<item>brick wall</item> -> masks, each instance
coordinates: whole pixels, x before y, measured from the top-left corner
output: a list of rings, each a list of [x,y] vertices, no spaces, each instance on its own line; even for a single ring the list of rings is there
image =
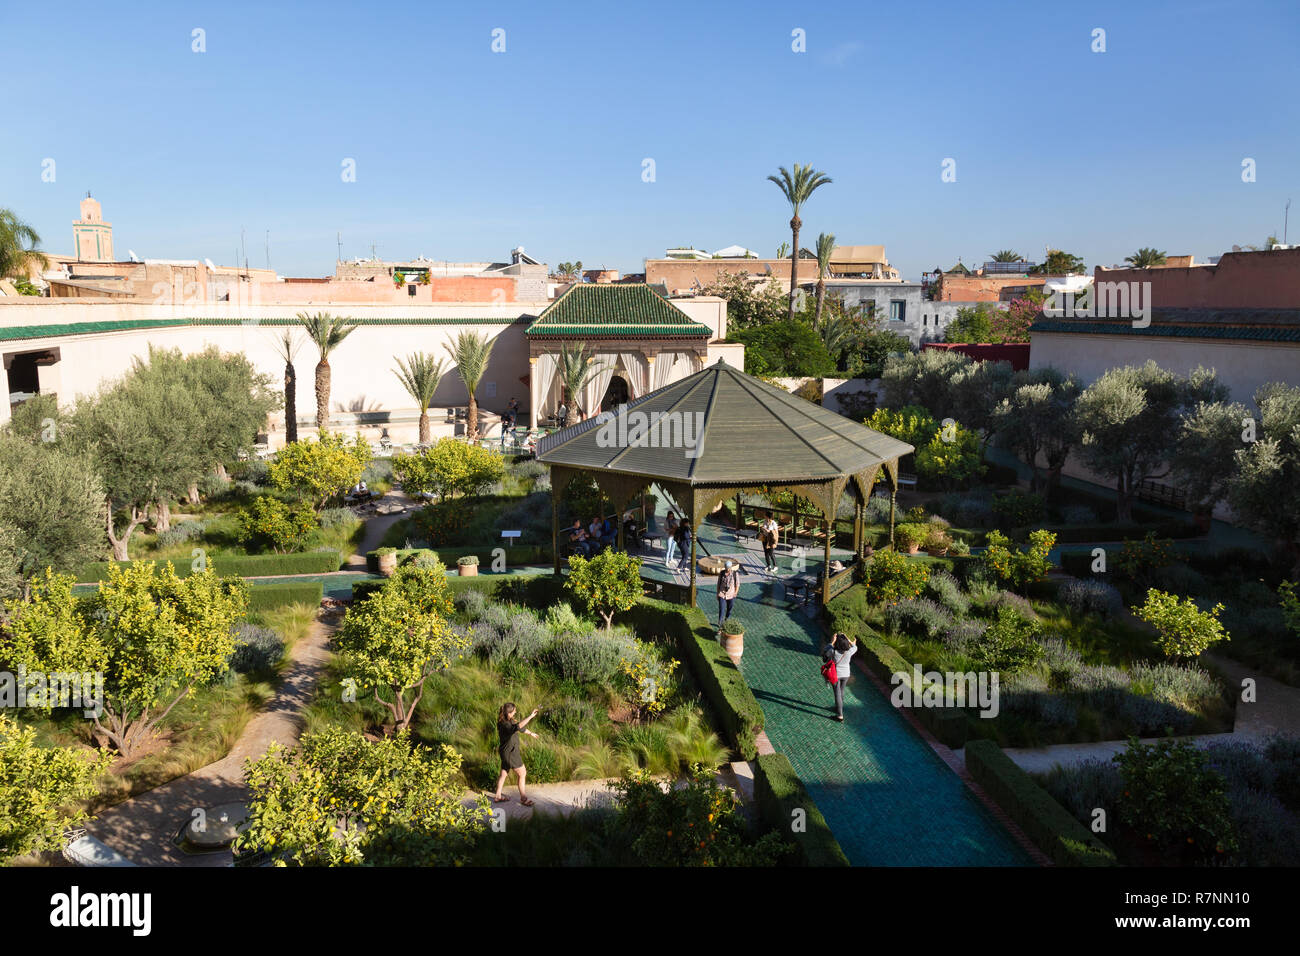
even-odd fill
[[[1294,308],[1300,305],[1300,248],[1254,252],[1229,253],[1222,256],[1217,265],[1148,269],[1095,270],[1095,282],[1151,282],[1150,302],[1156,308]]]
[[[1001,290],[1005,287],[1043,286],[1047,276],[978,276],[944,275],[941,279],[938,301],[978,302],[998,302],[1001,298]]]

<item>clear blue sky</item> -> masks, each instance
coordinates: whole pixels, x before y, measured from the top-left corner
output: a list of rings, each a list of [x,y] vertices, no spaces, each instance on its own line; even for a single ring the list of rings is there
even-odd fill
[[[1204,258],[1281,232],[1286,198],[1300,199],[1300,108],[1295,93],[1300,7],[1294,0],[1201,2],[833,3],[471,4],[261,3],[13,4],[0,13],[6,61],[7,115],[0,137],[0,202],[36,227],[51,252],[68,253],[79,199],[91,188],[113,225],[117,256],[234,259],[244,227],[250,265],[265,264],[265,232],[270,229],[272,267],[289,276],[332,274],[339,231],[345,258],[369,253],[372,241],[383,258],[502,259],[515,244],[553,265],[568,258],[633,272],[670,245],[745,245],[769,256],[788,235],[788,208],[766,175],[796,162],[810,162],[834,178],[804,208],[806,246],[827,230],[842,244],[881,243],[905,277],[1009,247],[1035,258],[1049,243],[1106,266],[1144,245]],[[941,162],[956,159],[956,183],[941,183]],[[1106,29],[1106,53],[1091,52],[1092,30]],[[191,52],[193,28],[206,30],[206,53]],[[1257,182],[1240,180],[1245,157],[1257,162]],[[340,180],[345,158],[356,159],[357,182]],[[505,29],[506,52],[492,53],[492,29]],[[40,181],[45,158],[56,160],[56,182]],[[790,50],[795,28],[806,31],[807,52]],[[656,181],[642,182],[644,158],[656,161]],[[1300,241],[1299,202],[1289,232]]]

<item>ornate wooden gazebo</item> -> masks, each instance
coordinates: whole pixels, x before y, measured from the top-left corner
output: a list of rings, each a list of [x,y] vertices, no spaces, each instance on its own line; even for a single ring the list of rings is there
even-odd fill
[[[560,572],[559,501],[569,482],[579,474],[590,475],[620,515],[650,484],[657,484],[677,501],[695,533],[704,517],[729,497],[754,488],[786,489],[814,504],[821,513],[826,534],[822,584],[823,600],[831,596],[830,554],[835,516],[845,492],[854,500],[853,549],[860,567],[864,541],[864,506],[882,469],[891,488],[890,541],[892,545],[899,459],[915,450],[911,446],[743,373],[722,361],[607,413],[543,437],[536,457],[552,469],[554,568]],[[697,559],[694,533],[691,546],[689,603],[695,604]]]

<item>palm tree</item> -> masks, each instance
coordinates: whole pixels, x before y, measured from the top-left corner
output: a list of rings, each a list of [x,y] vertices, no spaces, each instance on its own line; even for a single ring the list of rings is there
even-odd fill
[[[816,250],[816,255],[818,267],[818,276],[814,328],[820,328],[822,317],[825,292],[825,280],[829,272],[830,261],[835,245],[835,235],[822,233],[817,237]]]
[[[1166,253],[1153,248],[1141,247],[1136,253],[1125,258],[1125,261],[1135,268],[1149,268],[1166,264]]]
[[[421,352],[411,353],[404,361],[400,356],[396,360],[399,368],[394,373],[407,391],[416,402],[420,410],[419,425],[419,443],[429,444],[431,437],[428,409],[438,388],[444,372],[442,358],[435,361],[432,355]]]
[[[1014,251],[1005,249],[994,253],[991,257],[991,261],[998,262],[1019,262],[1024,259],[1020,254]]]
[[[793,320],[795,298],[798,290],[797,273],[799,254],[799,233],[802,223],[799,214],[803,205],[820,186],[831,183],[831,179],[823,173],[814,169],[809,165],[794,164],[793,173],[779,166],[779,175],[769,175],[768,179],[776,184],[790,204],[792,215],[790,222],[792,233],[791,256],[791,281],[788,304],[787,320]]]
[[[562,343],[557,361],[557,374],[568,397],[580,413],[585,414],[587,410],[581,408],[579,395],[591,379],[607,366],[595,364],[594,357],[586,352],[585,343],[580,342],[571,350]]]
[[[296,371],[294,365],[295,354],[302,345],[302,340],[296,337],[292,329],[286,329],[281,337],[274,340],[273,347],[277,355],[285,361],[284,384],[286,435],[286,443],[297,442],[296,381]]]
[[[580,260],[575,262],[561,262],[557,267],[557,273],[560,278],[568,280],[575,280],[580,276],[582,269],[582,263]]]
[[[779,244],[777,251],[776,258],[781,259],[786,258],[789,254],[790,248],[789,243],[784,241]]]
[[[467,389],[468,396],[467,437],[472,441],[478,437],[478,408],[475,392],[487,368],[494,341],[489,339],[485,334],[463,332],[458,335],[454,347],[450,345],[445,346],[450,356],[455,363],[459,374]]]
[[[316,423],[318,431],[325,429],[329,423],[331,373],[328,356],[345,338],[359,327],[359,323],[353,320],[324,313],[311,314],[299,313],[297,318],[319,351],[320,359],[315,369]]]
[[[49,261],[47,256],[36,248],[42,240],[31,226],[21,221],[10,209],[0,209],[0,278],[27,278],[32,264],[48,269]]]

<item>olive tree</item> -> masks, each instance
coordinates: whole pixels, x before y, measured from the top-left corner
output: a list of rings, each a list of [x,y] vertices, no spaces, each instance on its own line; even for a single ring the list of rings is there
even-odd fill
[[[1214,371],[1199,367],[1184,379],[1150,361],[1140,366],[1125,366],[1109,370],[1081,394],[1076,404],[1077,421],[1081,432],[1080,456],[1090,469],[1115,481],[1118,521],[1131,521],[1133,502],[1143,481],[1167,476],[1184,415],[1199,402],[1224,401],[1228,389],[1217,381]]]
[[[1271,382],[1263,386],[1254,397],[1260,416],[1256,439],[1235,452],[1236,474],[1229,480],[1229,502],[1235,513],[1252,528],[1280,539],[1286,546],[1296,564],[1300,566],[1300,481],[1300,387]]]
[[[1017,373],[1008,393],[994,410],[1002,440],[1011,451],[1032,470],[1031,491],[1051,490],[1057,485],[1066,460],[1080,437],[1074,409],[1082,387],[1076,379],[1049,365]],[[1045,475],[1039,460],[1047,467]]]

